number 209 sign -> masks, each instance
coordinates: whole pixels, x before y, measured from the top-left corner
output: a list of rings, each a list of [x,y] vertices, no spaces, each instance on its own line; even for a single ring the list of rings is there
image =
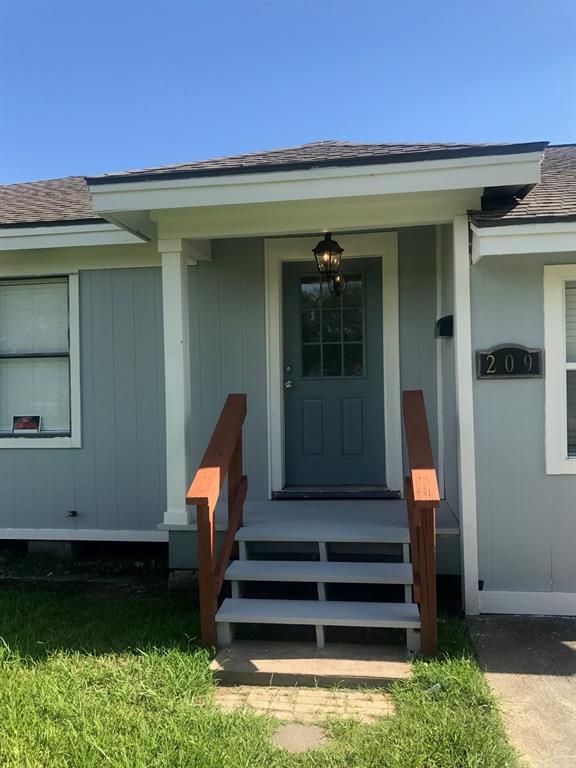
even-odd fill
[[[542,357],[542,349],[533,349],[518,345],[507,344],[497,346],[490,349],[476,352],[476,374],[478,379],[536,378],[540,378],[543,374]]]

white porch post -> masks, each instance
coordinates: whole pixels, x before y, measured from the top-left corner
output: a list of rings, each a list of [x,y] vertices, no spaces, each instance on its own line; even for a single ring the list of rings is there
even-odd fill
[[[460,516],[460,529],[464,607],[467,615],[479,614],[478,565],[475,450],[473,400],[473,371],[471,323],[470,274],[470,260],[467,216],[461,215],[453,218],[454,320],[455,371],[458,432],[457,436]]]
[[[162,275],[164,350],[166,431],[166,459],[167,507],[164,516],[164,524],[186,525],[189,521],[185,498],[190,481],[190,458],[191,438],[190,434],[191,408],[189,336],[188,281],[189,249],[185,240],[177,238],[159,240],[158,248],[161,257]]]

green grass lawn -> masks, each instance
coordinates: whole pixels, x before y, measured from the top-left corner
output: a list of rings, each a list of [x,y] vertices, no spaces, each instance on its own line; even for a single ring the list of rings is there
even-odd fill
[[[195,644],[198,628],[196,616],[182,604],[146,597],[103,598],[98,596],[6,591],[0,592],[0,767],[5,768],[86,768],[94,766],[121,768],[275,768],[294,766],[326,768],[501,768],[517,764],[504,736],[499,713],[472,655],[465,625],[453,619],[441,623],[442,660],[414,663],[412,678],[392,688],[398,714],[366,726],[350,720],[326,723],[330,741],[325,748],[293,756],[271,746],[268,739],[275,726],[275,721],[246,712],[222,715],[212,703],[213,684],[208,669],[209,655]],[[442,687],[439,693],[426,692],[436,682]]]

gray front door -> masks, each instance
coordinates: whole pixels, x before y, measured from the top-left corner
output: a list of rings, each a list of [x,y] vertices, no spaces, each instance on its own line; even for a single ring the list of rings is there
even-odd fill
[[[385,459],[383,393],[382,306],[381,260],[377,257],[344,261],[341,269],[344,279],[344,288],[340,296],[332,295],[320,280],[313,264],[293,262],[283,263],[284,382],[285,390],[285,466],[286,486],[385,485]]]

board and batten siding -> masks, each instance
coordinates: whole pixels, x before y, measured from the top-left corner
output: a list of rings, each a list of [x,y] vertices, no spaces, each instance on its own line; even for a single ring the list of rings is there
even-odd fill
[[[446,501],[459,519],[459,489],[458,466],[457,429],[458,422],[456,400],[455,357],[454,343],[453,338],[444,338],[436,340],[441,349],[442,373],[442,411],[444,450],[444,493]],[[438,257],[441,261],[441,305],[438,309],[438,318],[454,314],[454,283],[453,279],[452,226],[441,226],[440,249]]]
[[[255,238],[213,241],[213,262],[203,262],[189,268],[190,331],[193,414],[192,434],[193,440],[192,463],[197,466],[228,393],[245,391],[248,396],[248,412],[244,435],[244,462],[249,481],[248,498],[252,500],[268,499],[268,473],[264,254],[264,240]],[[435,305],[435,228],[406,228],[399,232],[399,266],[401,387],[424,389],[433,443],[437,451],[436,350],[434,335]]]
[[[474,381],[474,396],[476,445],[479,578],[484,581],[484,590],[540,592],[576,592],[576,476],[547,475],[545,469],[545,379]],[[502,343],[511,342],[539,348],[544,347],[543,268],[545,264],[576,263],[576,253],[561,255],[513,255],[484,257],[471,271],[472,332],[474,351]]]
[[[81,368],[82,449],[1,449],[0,454],[2,473],[1,524],[3,528],[80,529],[155,531],[163,516],[166,500],[164,392],[161,275],[159,267],[80,271],[80,346]],[[77,511],[77,517],[68,517],[69,511]]]
[[[189,268],[190,352],[192,398],[192,475],[199,464],[228,393],[247,393],[248,410],[243,435],[244,471],[248,477],[248,500],[264,500],[268,498],[266,350],[264,265],[264,243],[262,239],[239,239],[217,240],[213,242],[212,262],[203,262]]]
[[[434,227],[399,229],[398,241],[400,360],[400,372],[401,390],[423,389],[435,465],[438,466],[437,380],[437,368],[435,331],[436,309],[436,236]],[[408,467],[404,445],[404,466]]]

